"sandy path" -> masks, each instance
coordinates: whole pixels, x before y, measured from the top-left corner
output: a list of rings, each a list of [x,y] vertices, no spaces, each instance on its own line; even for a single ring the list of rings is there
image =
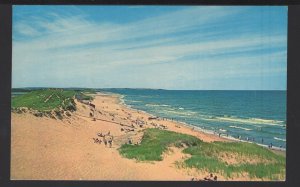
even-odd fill
[[[30,114],[18,114],[12,113],[12,132],[11,141],[12,145],[11,158],[11,179],[63,180],[172,180],[189,180],[193,177],[203,178],[208,173],[202,173],[188,172],[184,169],[179,169],[175,167],[174,163],[189,155],[183,155],[179,149],[172,148],[172,151],[164,155],[164,160],[159,162],[139,162],[121,157],[117,149],[121,144],[126,142],[130,136],[134,143],[139,141],[142,135],[140,131],[144,128],[151,128],[150,122],[162,124],[167,126],[169,130],[194,135],[205,141],[212,141],[225,140],[216,136],[194,131],[189,128],[182,126],[178,128],[176,122],[157,120],[148,120],[149,115],[145,113],[129,109],[119,103],[118,96],[97,95],[93,102],[96,106],[96,113],[95,117],[106,121],[98,120],[94,121],[89,117],[90,109],[88,106],[77,102],[77,110],[72,116],[61,121],[44,117],[36,117]],[[101,132],[105,133],[110,132],[116,138],[112,148],[105,147],[103,144],[95,144],[92,138],[97,138],[97,133]],[[144,120],[148,124],[141,128],[133,122],[138,118]],[[126,133],[120,128],[134,129],[133,132]],[[135,128],[129,128],[132,124]]]

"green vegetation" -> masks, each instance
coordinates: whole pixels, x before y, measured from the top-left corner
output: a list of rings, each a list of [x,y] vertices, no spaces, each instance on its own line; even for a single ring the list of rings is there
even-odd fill
[[[144,134],[141,144],[139,146],[127,144],[122,145],[122,146],[119,150],[122,155],[128,158],[134,158],[138,160],[145,161],[147,160],[152,161],[161,161],[162,159],[162,153],[167,150],[168,146],[173,145],[177,147],[179,147],[185,144],[189,146],[196,145],[201,143],[201,141],[195,137],[183,134],[181,134],[169,131],[164,131],[156,129],[147,129]]]
[[[33,91],[28,88],[12,88],[11,91],[14,92],[28,92]]]
[[[47,111],[61,108],[65,110],[73,111],[76,110],[75,102],[74,101],[73,97],[75,96],[76,92],[71,90],[66,91],[62,89],[43,89],[41,90],[37,90],[26,93],[26,94],[15,97],[12,100],[12,108],[26,107],[29,108],[40,111]]]
[[[92,94],[89,92],[79,92],[76,94],[76,98],[82,100],[93,100],[93,97],[85,94]]]
[[[82,92],[90,94],[96,94],[96,91],[93,89],[84,89]]]
[[[281,177],[285,175],[285,157],[278,155],[267,149],[262,147],[255,144],[246,143],[238,142],[220,142],[208,143],[202,142],[202,144],[197,146],[187,148],[183,152],[193,156],[185,161],[184,166],[191,167],[212,172],[218,172],[223,174],[224,176],[231,177],[233,173],[236,174],[246,172],[248,173],[250,177],[265,178],[272,179],[281,176]],[[230,157],[234,159],[234,163],[228,163],[221,158],[225,156]]]
[[[97,93],[95,89],[89,88],[65,88],[65,90],[72,90],[78,92],[80,92],[88,94],[96,94]]]
[[[267,149],[254,144],[238,142],[218,142],[208,143],[201,141],[195,137],[178,133],[156,129],[146,129],[144,133],[143,139],[140,145],[130,145],[126,144],[121,146],[119,150],[120,154],[128,158],[133,158],[142,161],[161,161],[163,152],[167,150],[168,147],[173,145],[180,148],[183,144],[187,146],[183,151],[185,153],[192,156],[181,163],[177,162],[180,167],[188,167],[210,172],[219,173],[226,177],[232,177],[246,172],[250,177],[263,178],[267,178],[273,180],[285,178],[285,157],[278,155]],[[234,161],[229,162],[230,158]]]

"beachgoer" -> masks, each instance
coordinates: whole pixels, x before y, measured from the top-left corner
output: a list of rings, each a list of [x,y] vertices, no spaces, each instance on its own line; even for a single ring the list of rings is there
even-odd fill
[[[110,149],[112,146],[112,141],[114,140],[110,139],[108,142],[109,144]]]
[[[106,148],[107,145],[107,141],[104,135],[103,137],[103,141],[105,145]]]
[[[132,144],[132,141],[129,137],[128,140],[128,144]]]
[[[262,145],[264,143],[264,139],[262,137]]]

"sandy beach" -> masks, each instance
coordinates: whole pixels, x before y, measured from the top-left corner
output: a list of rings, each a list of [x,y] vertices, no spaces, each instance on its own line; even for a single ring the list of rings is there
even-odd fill
[[[44,117],[36,117],[29,113],[18,114],[12,112],[11,157],[11,179],[16,180],[126,180],[190,180],[194,177],[199,178],[203,178],[210,173],[197,171],[193,169],[179,168],[175,166],[175,161],[182,161],[190,156],[183,154],[179,148],[171,147],[168,152],[163,155],[163,161],[147,162],[142,162],[122,157],[117,150],[122,144],[127,143],[130,138],[134,144],[140,142],[143,135],[142,129],[147,128],[158,128],[191,135],[195,136],[206,142],[221,141],[232,141],[215,135],[204,133],[170,120],[162,119],[155,119],[149,120],[150,115],[144,112],[129,108],[122,104],[118,95],[108,95],[101,93],[96,93],[92,102],[95,106],[95,121],[90,116],[91,110],[90,106],[76,101],[77,110],[69,116],[61,120]],[[109,133],[115,137],[111,148],[103,144],[95,143],[93,138],[98,138],[99,133]],[[249,175],[243,175],[238,177],[225,179],[221,176],[218,176],[218,180],[250,180]],[[138,125],[139,121],[143,121],[144,125]]]

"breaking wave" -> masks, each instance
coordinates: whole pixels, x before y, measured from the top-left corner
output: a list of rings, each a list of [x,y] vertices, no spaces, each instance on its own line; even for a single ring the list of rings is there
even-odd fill
[[[161,104],[163,105],[157,104],[147,104],[144,106],[157,107],[168,107],[170,105]]]
[[[205,120],[209,120],[223,122],[221,121],[230,122],[240,123],[251,124],[261,124],[266,125],[279,126],[284,127],[287,125],[283,123],[285,122],[284,121],[274,120],[265,119],[255,118],[240,118],[227,116],[221,117],[216,117],[208,116]]]
[[[252,129],[242,127],[234,126],[229,126],[229,127],[237,129],[243,129],[241,130],[251,131]]]
[[[277,140],[286,142],[286,139],[278,138],[279,137],[274,137],[275,140]]]

